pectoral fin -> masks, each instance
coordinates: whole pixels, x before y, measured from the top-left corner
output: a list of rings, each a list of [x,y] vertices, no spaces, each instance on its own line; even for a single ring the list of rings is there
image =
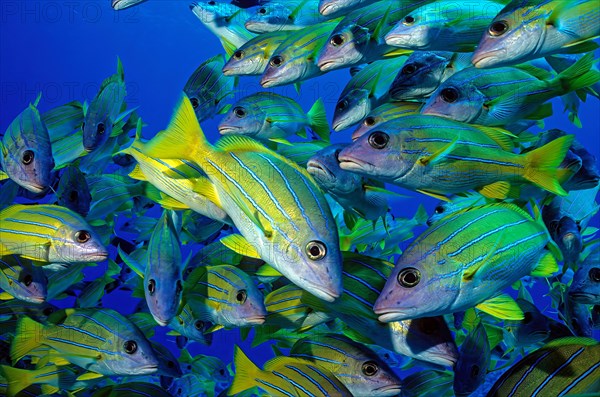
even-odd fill
[[[524,319],[523,312],[516,302],[509,296],[505,294],[503,294],[487,300],[477,305],[476,308],[495,317],[502,319],[519,321]]]
[[[228,248],[237,253],[241,255],[253,258],[260,259],[260,256],[258,252],[255,247],[250,244],[242,235],[238,234],[232,234],[220,239],[220,242]]]

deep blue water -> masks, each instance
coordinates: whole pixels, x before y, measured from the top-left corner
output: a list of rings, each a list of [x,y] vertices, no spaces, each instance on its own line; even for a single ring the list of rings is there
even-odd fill
[[[73,100],[91,101],[103,79],[116,72],[117,56],[121,58],[124,67],[128,93],[126,101],[130,107],[139,107],[139,114],[148,126],[144,128],[144,137],[149,138],[166,126],[187,79],[201,62],[223,50],[220,43],[189,10],[189,0],[151,0],[137,7],[118,12],[113,11],[108,0],[51,1],[41,0],[1,0],[0,5],[0,131],[5,131],[11,121],[42,91],[43,95],[39,107],[42,112]],[[593,154],[600,158],[600,101],[591,97],[581,106],[580,117],[583,123],[582,130],[573,126],[564,115],[559,101],[554,102],[554,116],[546,120],[546,128],[559,128],[575,134],[580,142]],[[319,96],[324,100],[330,120],[339,94],[350,77],[347,70],[340,70],[303,83],[301,96],[290,85],[273,91],[295,98],[307,111]],[[238,330],[217,333],[211,347],[192,345],[192,352],[220,356],[226,363],[232,360],[234,343],[240,344],[253,360],[259,363],[271,357],[272,351],[264,347],[251,351],[248,342],[240,342]],[[419,203],[424,203],[430,213],[436,201],[415,193],[401,191],[413,198],[394,200],[393,214],[411,218]],[[125,313],[131,312],[138,301],[130,299],[128,293],[116,292],[105,299],[105,307],[118,307]],[[261,90],[257,78],[241,78],[235,99]],[[201,124],[206,134],[213,142],[219,136],[216,127],[220,120],[219,116]],[[350,132],[332,133],[333,141],[350,141]],[[172,339],[160,335],[169,347],[175,349]],[[92,269],[90,276],[105,268],[102,264],[99,269]],[[591,223],[598,228],[598,216]],[[122,302],[131,302],[128,307]]]

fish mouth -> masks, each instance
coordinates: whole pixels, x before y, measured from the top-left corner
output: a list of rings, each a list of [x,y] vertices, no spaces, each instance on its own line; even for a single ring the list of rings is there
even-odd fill
[[[257,315],[249,317],[248,317],[243,320],[247,321],[245,322],[251,325],[260,325],[265,323],[266,317],[265,315]]]
[[[155,372],[158,371],[158,364],[151,364],[153,365],[148,365],[140,367],[138,367],[138,371],[135,373],[140,374],[150,374]]]
[[[26,184],[27,191],[28,190],[37,194],[44,192],[44,191],[48,188],[44,186],[34,182],[30,182]]]
[[[408,40],[411,36],[407,34],[395,33],[390,32],[388,35],[386,35],[384,39],[386,44],[393,46],[398,46],[405,45],[409,44],[409,40]],[[411,43],[411,47],[419,48],[422,46],[417,46]]]
[[[25,300],[27,301],[39,304],[40,304],[46,301],[45,297],[34,296],[30,296]]]
[[[401,393],[402,389],[401,385],[386,385],[388,386],[383,386],[379,388],[374,389],[373,392],[377,392],[378,395],[381,395],[381,393],[384,393],[391,396],[397,395]]]
[[[153,315],[153,318],[156,323],[160,326],[166,326],[169,322],[170,321],[166,321],[158,317]]]
[[[322,71],[327,71],[335,68],[337,64],[338,66],[338,62],[336,62],[336,59],[331,59],[327,60],[323,60],[325,61],[320,60],[318,61],[317,66]]]
[[[368,171],[374,168],[374,165],[370,163],[350,157],[342,156],[340,155],[338,158],[340,166],[343,170],[352,171]]]
[[[240,129],[239,127],[229,126],[222,126],[224,127],[219,126],[218,129],[219,133],[222,135],[224,135],[233,133],[237,133]]]
[[[569,297],[574,301],[578,303],[587,304],[594,304],[594,301],[597,300],[598,296],[591,293],[581,292],[572,292],[574,293],[569,293]]]
[[[307,171],[311,174],[317,174],[320,176],[324,177],[329,180],[333,180],[335,179],[335,175],[323,164],[318,161],[314,160],[309,160],[307,164]]]
[[[350,125],[346,125],[344,122],[345,121],[338,121],[333,123],[332,127],[334,131],[338,132],[348,127]]]
[[[476,51],[471,59],[471,62],[475,68],[484,68],[495,64],[494,59],[499,58],[503,55],[505,55],[506,51],[502,49],[497,49],[499,50],[495,50],[487,52],[480,52]]]
[[[375,314],[379,315],[377,319],[381,322],[387,323],[396,321],[400,321],[408,319],[408,316],[406,312],[400,309],[388,308],[383,307],[383,308],[378,307],[377,303],[375,303],[373,310]]]
[[[336,11],[336,6],[335,8],[334,4],[328,3],[321,5],[318,10],[321,15],[326,16],[332,14]]]
[[[333,302],[341,296],[341,292],[336,293],[324,287],[309,284],[305,287],[309,288],[303,288],[318,298],[328,302]]]
[[[275,79],[270,79],[268,78],[264,79],[265,78],[261,79],[260,83],[263,88],[269,88],[274,86],[277,84]]]

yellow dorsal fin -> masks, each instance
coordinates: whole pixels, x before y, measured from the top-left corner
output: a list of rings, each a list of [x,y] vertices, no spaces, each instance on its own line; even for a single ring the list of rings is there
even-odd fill
[[[242,235],[238,234],[232,234],[220,239],[220,242],[228,248],[237,253],[241,255],[253,258],[260,259],[258,252],[255,247],[248,242]]]

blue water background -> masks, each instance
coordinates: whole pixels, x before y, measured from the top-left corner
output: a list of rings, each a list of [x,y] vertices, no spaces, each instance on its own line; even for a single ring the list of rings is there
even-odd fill
[[[74,100],[89,101],[94,97],[103,79],[115,72],[118,55],[124,64],[128,106],[136,107],[145,124],[143,136],[148,139],[168,124],[174,107],[190,74],[206,59],[223,51],[219,41],[206,29],[189,9],[190,0],[150,0],[140,6],[118,12],[113,11],[108,0],[63,1],[1,0],[0,5],[0,130],[4,132],[10,123],[42,91],[43,96],[39,106],[41,112]],[[562,103],[554,100],[554,116],[546,120],[546,128],[559,128],[575,134],[580,142],[600,159],[600,101],[591,97],[581,107],[582,130],[573,126],[562,112]],[[304,82],[299,96],[292,86],[277,88],[272,91],[295,98],[306,111],[320,96],[324,100],[330,121],[337,98],[350,77],[347,69],[329,73],[321,77]],[[253,360],[260,363],[272,357],[272,351],[264,346],[250,351],[249,341],[241,342],[238,330],[216,333],[211,348],[192,343],[190,352],[220,356],[226,363],[232,360],[234,343],[240,344]],[[393,215],[411,218],[422,202],[430,214],[437,201],[416,193],[394,189],[413,198],[394,200]],[[116,291],[104,299],[104,306],[115,308],[125,314],[130,313],[139,301],[126,292]],[[257,77],[243,77],[233,99],[237,99],[261,90]],[[201,124],[210,141],[215,141],[219,136],[216,127],[222,117],[218,116]],[[539,281],[532,292],[540,308],[549,306],[549,300],[541,296],[546,290]],[[176,351],[173,337],[164,336],[166,330],[157,328],[157,340],[164,340],[167,346]],[[351,130],[332,134],[332,142],[349,142]],[[88,270],[88,278],[96,276],[106,268],[106,263]],[[599,227],[597,216],[590,225]],[[70,300],[58,302],[63,305],[73,304]]]

